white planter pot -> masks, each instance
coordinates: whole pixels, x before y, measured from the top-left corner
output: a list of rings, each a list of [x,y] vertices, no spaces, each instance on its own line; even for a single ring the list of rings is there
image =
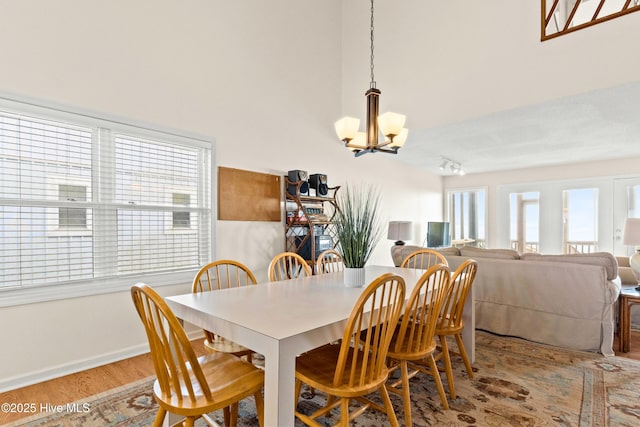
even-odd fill
[[[344,268],[344,282],[345,286],[350,287],[363,287],[365,284],[365,268]]]

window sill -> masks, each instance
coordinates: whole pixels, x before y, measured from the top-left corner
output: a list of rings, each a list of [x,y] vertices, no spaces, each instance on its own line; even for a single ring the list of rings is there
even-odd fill
[[[85,281],[71,284],[46,286],[22,287],[7,288],[0,290],[0,307],[5,307],[22,305],[89,296],[127,291],[136,283],[143,282],[156,287],[184,284],[192,282],[197,270],[191,270],[171,273],[130,277],[126,278],[112,278],[100,280]]]

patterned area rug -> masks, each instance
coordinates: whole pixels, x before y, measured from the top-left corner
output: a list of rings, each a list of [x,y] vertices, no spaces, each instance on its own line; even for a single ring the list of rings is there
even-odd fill
[[[513,338],[500,337],[477,330],[476,361],[474,365],[474,380],[468,380],[460,358],[454,357],[457,398],[449,401],[450,410],[443,409],[432,379],[424,374],[411,380],[414,426],[583,426],[640,426],[640,362],[618,357],[603,357],[599,354],[558,349]],[[151,426],[157,408],[151,393],[151,378],[94,397],[79,403],[78,408],[88,403],[89,411],[46,416],[40,415],[9,425],[16,426]],[[353,425],[370,427],[388,425],[385,414],[370,411],[357,419]],[[258,426],[253,400],[248,400],[241,405],[239,426]],[[310,412],[324,403],[324,396],[318,396],[300,399],[299,408],[304,412]],[[403,425],[402,405],[399,397],[391,395],[401,425]],[[339,419],[335,416],[327,420],[327,426]],[[222,422],[221,412],[213,415]]]

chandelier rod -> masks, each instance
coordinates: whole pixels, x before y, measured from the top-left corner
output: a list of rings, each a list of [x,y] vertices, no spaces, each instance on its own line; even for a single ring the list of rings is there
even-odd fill
[[[371,8],[370,31],[370,52],[371,50],[370,59],[370,69],[371,77],[370,88],[375,88],[376,84],[374,76],[374,0],[371,0]]]

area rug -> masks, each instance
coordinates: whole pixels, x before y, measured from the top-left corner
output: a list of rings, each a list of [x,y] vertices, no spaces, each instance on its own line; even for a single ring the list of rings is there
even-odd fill
[[[469,381],[460,358],[453,357],[457,398],[449,401],[450,409],[444,411],[432,379],[424,374],[411,380],[414,426],[560,426],[599,427],[640,426],[640,362],[619,357],[606,357],[593,353],[565,350],[517,339],[497,336],[477,330],[476,339],[476,360],[474,364],[474,379]],[[42,414],[8,425],[13,426],[97,426],[151,426],[157,408],[151,393],[152,377],[127,386],[78,402],[78,408],[89,407],[88,412],[64,413],[46,416]],[[239,427],[258,426],[253,400],[249,399],[241,404]],[[374,411],[369,411],[355,421],[354,426],[376,427],[389,425],[385,415]],[[311,412],[325,401],[323,395],[309,396],[299,400],[299,410]],[[401,425],[404,420],[400,398],[392,394],[392,400]],[[326,420],[326,426],[337,421],[337,415]],[[222,413],[212,414],[222,423]]]

